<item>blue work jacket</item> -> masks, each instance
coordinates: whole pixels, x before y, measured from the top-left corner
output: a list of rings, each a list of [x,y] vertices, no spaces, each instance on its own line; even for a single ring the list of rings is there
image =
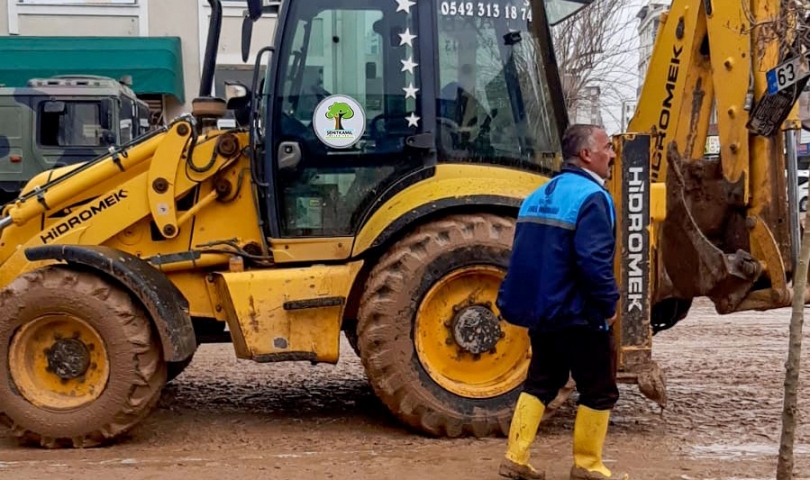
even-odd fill
[[[615,232],[615,207],[608,191],[587,172],[579,167],[568,165],[556,176],[531,194],[523,203],[519,213],[509,267],[499,292],[497,304],[504,321],[535,331],[548,332],[574,326],[589,326],[598,330],[608,330],[607,320],[614,315],[619,297],[619,291],[614,274]]]

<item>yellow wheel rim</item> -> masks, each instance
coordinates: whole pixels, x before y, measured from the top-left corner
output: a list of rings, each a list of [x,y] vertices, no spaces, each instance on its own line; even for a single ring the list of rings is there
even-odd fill
[[[467,398],[491,398],[505,393],[517,387],[526,377],[530,356],[530,341],[526,330],[498,320],[500,313],[495,305],[499,287],[504,277],[503,270],[490,266],[474,266],[453,271],[438,281],[426,294],[417,313],[414,334],[416,352],[420,362],[433,380],[450,392]]]
[[[104,343],[96,330],[79,318],[66,314],[53,314],[39,317],[20,328],[13,338],[9,350],[9,368],[12,379],[21,395],[36,407],[58,410],[74,409],[97,399],[105,389],[109,376],[109,362]]]

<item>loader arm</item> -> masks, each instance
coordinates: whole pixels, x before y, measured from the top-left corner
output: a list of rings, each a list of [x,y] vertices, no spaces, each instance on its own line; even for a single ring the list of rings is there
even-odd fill
[[[754,309],[771,309],[790,305],[792,294],[788,285],[794,270],[789,215],[796,215],[796,206],[785,201],[787,189],[782,125],[795,123],[796,99],[804,83],[773,96],[768,94],[766,73],[785,59],[762,27],[752,27],[773,18],[781,4],[776,0],[736,0],[729,2],[693,0],[674,0],[669,11],[663,14],[635,116],[630,122],[628,132],[650,134],[650,182],[667,186],[653,202],[666,202],[665,220],[653,222],[651,232],[653,247],[652,304],[679,309],[701,295],[711,298],[719,314]],[[714,106],[721,148],[719,159],[704,158],[704,150]],[[658,329],[670,327],[679,319],[675,317]]]

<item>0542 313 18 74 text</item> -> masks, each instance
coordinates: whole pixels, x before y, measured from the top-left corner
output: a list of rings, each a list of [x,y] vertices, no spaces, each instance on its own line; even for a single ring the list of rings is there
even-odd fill
[[[440,5],[440,13],[445,16],[458,16],[492,18],[501,18],[517,20],[532,20],[531,6],[527,2],[520,2],[524,5],[519,6],[504,4],[497,2],[475,2],[453,1],[443,1]]]

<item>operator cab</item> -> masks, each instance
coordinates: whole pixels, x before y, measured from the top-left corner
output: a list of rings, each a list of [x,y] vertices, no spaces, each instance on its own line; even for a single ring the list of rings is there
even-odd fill
[[[453,1],[373,0],[308,0],[282,2],[270,64],[265,71],[253,126],[264,159],[257,159],[257,173],[267,186],[264,208],[270,220],[267,234],[273,238],[296,237],[351,237],[386,198],[433,174],[436,163],[483,163],[550,174],[560,151],[559,138],[567,120],[548,27],[586,6],[590,1],[545,0],[545,9],[526,0]],[[250,1],[252,21],[257,18],[258,5]],[[547,16],[548,21],[532,22],[537,14]]]

